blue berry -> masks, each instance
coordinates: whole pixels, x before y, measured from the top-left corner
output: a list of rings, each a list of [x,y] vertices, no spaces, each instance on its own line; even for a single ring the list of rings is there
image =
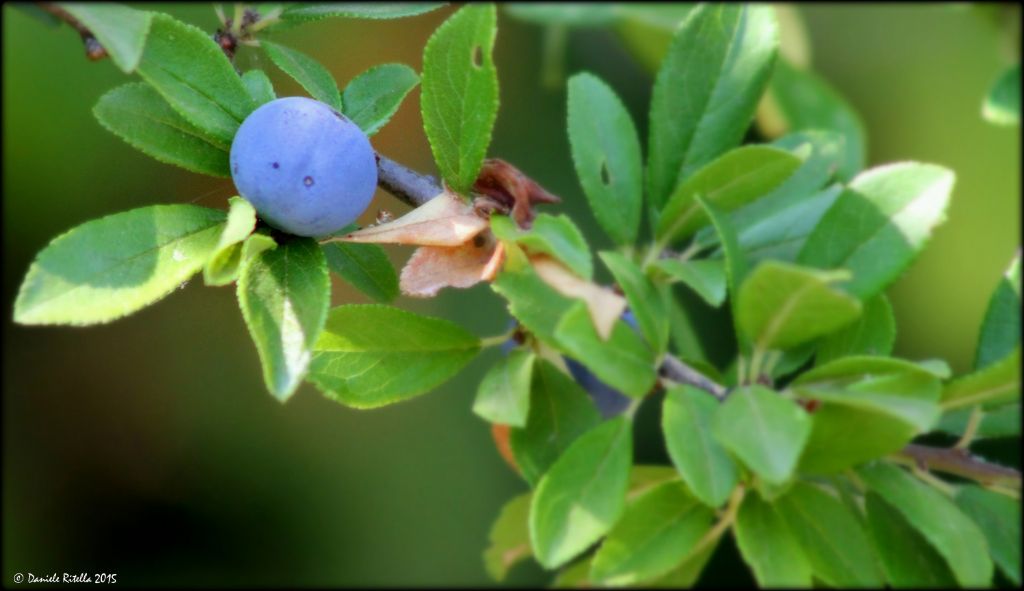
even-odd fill
[[[262,219],[272,226],[295,235],[317,237],[334,233],[356,220],[368,207],[377,185],[376,157],[368,138],[358,126],[324,103],[306,97],[286,97],[266,103],[251,113],[241,125],[232,143],[230,157],[232,176],[239,194],[252,204]]]

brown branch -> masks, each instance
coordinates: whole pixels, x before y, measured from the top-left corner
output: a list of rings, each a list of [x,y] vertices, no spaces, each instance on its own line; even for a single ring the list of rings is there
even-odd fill
[[[79,20],[62,8],[51,2],[37,2],[38,7],[74,28],[80,35],[83,41],[87,58],[93,61],[100,60],[108,55],[107,51],[98,41],[89,28],[82,24]]]
[[[422,174],[406,167],[378,153],[376,154],[378,173],[378,186],[407,204],[415,208],[425,203],[443,192],[443,187],[434,177]]]
[[[911,460],[916,465],[922,468],[967,478],[985,485],[1000,484],[1016,489],[1021,489],[1021,473],[1015,469],[991,463],[962,449],[954,448],[938,448],[914,444],[909,444],[896,454],[899,457]]]
[[[666,354],[659,369],[659,375],[674,382],[690,385],[707,392],[721,400],[726,396],[727,390],[724,386],[720,385],[674,356]]]

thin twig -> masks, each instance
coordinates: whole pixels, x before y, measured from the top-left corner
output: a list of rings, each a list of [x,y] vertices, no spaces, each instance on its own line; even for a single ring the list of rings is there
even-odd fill
[[[727,392],[725,387],[717,383],[672,355],[665,355],[659,370],[661,376],[675,382],[690,385],[708,392],[720,400],[724,398]]]
[[[1021,488],[1021,473],[1015,469],[991,463],[964,450],[952,448],[938,448],[915,444],[908,444],[896,456],[911,460],[914,464],[931,470],[968,478],[983,484],[998,484],[1017,489]]]
[[[48,2],[37,2],[38,7],[51,14],[60,20],[66,23],[76,30],[80,35],[84,44],[87,58],[94,61],[104,58],[108,55],[107,51],[98,41],[92,31],[64,9],[54,3]]]
[[[443,187],[434,177],[422,174],[396,162],[382,155],[377,154],[378,186],[412,207],[417,207],[422,205],[443,192]]]

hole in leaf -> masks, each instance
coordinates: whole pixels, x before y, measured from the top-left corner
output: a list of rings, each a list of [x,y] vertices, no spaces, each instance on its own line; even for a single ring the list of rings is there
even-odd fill
[[[481,68],[483,64],[482,48],[479,45],[474,47],[472,54],[472,59],[473,65],[477,68]]]
[[[607,166],[607,162],[602,162],[601,166],[600,173],[601,180],[604,185],[610,185],[611,180],[609,171]]]

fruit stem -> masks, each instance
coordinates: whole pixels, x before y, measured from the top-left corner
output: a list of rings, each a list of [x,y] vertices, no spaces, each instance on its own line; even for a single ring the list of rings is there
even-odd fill
[[[445,191],[434,177],[422,174],[378,153],[377,152],[378,186],[412,207],[419,207]]]

